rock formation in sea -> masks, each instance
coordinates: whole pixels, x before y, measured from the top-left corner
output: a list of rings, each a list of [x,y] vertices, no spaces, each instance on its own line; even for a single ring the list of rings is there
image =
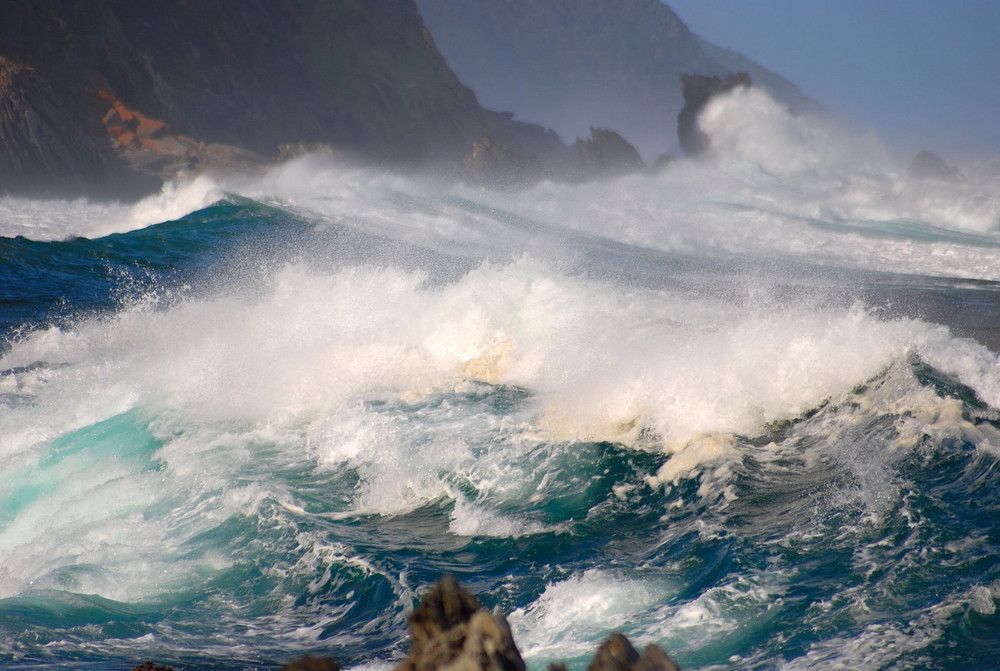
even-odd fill
[[[509,49],[502,56],[489,51],[451,61],[463,66],[483,60],[513,86],[527,86],[524,116],[548,100],[594,132],[568,148],[554,131],[484,108],[443,59],[413,0],[229,0],[133,2],[118,0],[7,0],[0,23],[0,194],[131,199],[147,194],[181,173],[211,170],[249,171],[310,148],[322,148],[335,156],[404,167],[430,167],[462,176],[470,183],[500,188],[522,188],[542,178],[581,181],[645,169],[641,156],[626,139],[656,135],[664,146],[673,142],[663,105],[674,105],[678,71],[726,74],[669,8],[655,0],[596,0],[583,6],[559,0],[498,0],[486,3],[420,1],[440,26],[467,26],[472,40],[485,28],[497,33],[490,47]]]
[[[445,576],[424,597],[416,611],[410,616],[411,644],[409,655],[394,671],[524,671],[526,667],[514,641],[505,618],[482,608],[474,597],[458,585],[452,576]],[[678,671],[677,665],[656,645],[648,645],[640,656],[625,636],[615,633],[602,643],[588,667],[588,671]],[[552,665],[553,671],[565,670],[565,665]]]
[[[713,46],[693,34],[667,4],[655,0],[415,0],[443,56],[464,83],[470,86],[487,108],[516,111],[516,117],[552,128],[568,141],[577,136],[585,137],[590,127],[612,128],[635,146],[648,161],[672,148],[676,140],[673,122],[684,104],[678,77],[685,72],[724,77],[735,72],[748,71],[756,83],[797,113],[811,112],[819,107],[791,82],[735,53]]]
[[[408,656],[393,671],[525,671],[526,667],[504,616],[484,609],[473,595],[460,586],[453,576],[445,575],[424,597],[409,619],[411,642]],[[613,632],[598,648],[587,671],[679,671],[679,666],[656,644],[647,645],[640,656],[626,636]],[[304,656],[282,667],[279,671],[340,671],[340,666],[330,657]],[[131,671],[173,671],[170,667],[154,665],[150,660]],[[550,671],[567,671],[563,663],[550,664]]]
[[[541,164],[536,155],[523,154],[500,142],[492,136],[487,135],[474,142],[472,149],[464,158],[462,169],[462,176],[467,183],[502,190],[520,189],[531,185],[538,181],[543,175]]]
[[[603,179],[611,179],[627,174],[647,171],[647,166],[636,149],[615,131],[599,128],[590,128],[590,138],[578,138],[571,147],[559,146],[546,148],[540,155],[545,158],[544,162],[539,158],[539,154],[516,150],[490,136],[486,136],[475,142],[471,151],[466,155],[462,169],[462,177],[466,183],[500,190],[521,189],[532,185],[543,179],[574,183]],[[668,160],[660,161],[659,169]]]
[[[559,141],[542,129],[484,109],[448,67],[423,24],[413,0],[229,0],[134,2],[115,0],[7,0],[0,23],[0,192],[63,195],[137,196],[158,186],[163,180],[192,167],[252,168],[284,145],[327,145],[360,159],[403,165],[428,165],[461,158],[476,139],[488,134],[508,145],[536,147],[539,152]]]
[[[605,177],[613,177],[628,173],[644,171],[647,167],[637,150],[615,131],[599,128],[590,128],[590,139],[577,139],[571,148],[574,177],[583,180]]]
[[[505,618],[500,615],[494,615],[482,608],[474,597],[459,586],[454,577],[446,576],[423,597],[420,605],[410,617],[411,645],[408,657],[396,667],[396,671],[525,671],[525,664],[516,646]]]
[[[721,65],[731,74],[743,72],[747,73],[752,80],[754,86],[767,91],[771,97],[785,105],[796,114],[820,116],[827,116],[827,112],[820,104],[806,95],[797,85],[773,71],[759,64],[736,51],[718,46],[698,37],[698,42],[705,54]]]
[[[710,139],[699,126],[698,121],[699,115],[712,98],[731,91],[739,87],[750,86],[752,81],[747,73],[737,73],[721,79],[715,76],[695,75],[681,75],[680,79],[684,98],[684,106],[677,118],[677,135],[680,146],[685,155],[692,157],[705,153],[710,145]]]

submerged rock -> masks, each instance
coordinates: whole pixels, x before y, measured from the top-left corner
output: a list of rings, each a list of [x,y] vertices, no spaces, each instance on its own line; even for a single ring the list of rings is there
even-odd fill
[[[698,117],[701,112],[714,97],[727,93],[737,88],[752,86],[748,73],[742,72],[727,76],[725,79],[700,75],[681,75],[682,92],[685,104],[677,118],[677,131],[680,147],[687,156],[694,157],[702,154],[709,148],[710,140],[698,125]]]
[[[453,576],[445,575],[423,598],[419,606],[410,617],[411,645],[408,657],[395,667],[395,671],[526,671],[526,666],[517,648],[506,619],[502,616],[485,610],[471,594],[460,586]],[[678,667],[663,650],[654,644],[647,645],[641,656],[623,634],[613,632],[598,648],[587,671],[680,671]],[[303,656],[282,667],[279,671],[341,671],[340,665],[330,657]],[[172,667],[156,665],[149,660],[130,671],[173,671]],[[549,671],[567,671],[564,663],[549,664]]]

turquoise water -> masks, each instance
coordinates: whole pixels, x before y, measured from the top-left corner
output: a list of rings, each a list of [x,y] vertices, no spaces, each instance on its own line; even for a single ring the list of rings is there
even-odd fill
[[[560,658],[583,670],[596,643],[615,630],[641,643],[657,642],[686,669],[994,669],[1000,660],[1000,374],[992,334],[1000,240],[992,229],[940,234],[940,222],[896,224],[857,218],[811,223],[792,198],[775,209],[733,190],[724,209],[702,169],[591,187],[545,185],[524,194],[491,194],[371,173],[322,170],[308,161],[257,185],[219,185],[179,217],[117,225],[128,208],[94,213],[86,204],[41,204],[34,236],[0,238],[0,663],[4,668],[125,669],[148,658],[187,669],[272,669],[305,652],[332,655],[348,668],[387,668],[406,654],[406,616],[439,575],[451,571],[488,606],[504,613],[532,670]],[[897,243],[920,271],[908,274],[893,260]],[[768,235],[787,246],[761,252]],[[788,184],[761,184],[779,198]],[[722,177],[751,179],[734,167]]]

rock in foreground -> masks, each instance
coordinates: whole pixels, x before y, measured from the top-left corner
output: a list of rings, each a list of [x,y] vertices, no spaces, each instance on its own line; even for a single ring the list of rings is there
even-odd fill
[[[505,618],[493,615],[482,609],[474,597],[459,586],[452,576],[446,575],[423,599],[419,607],[411,616],[409,621],[412,637],[410,656],[396,667],[396,671],[524,671],[526,667],[514,642]]]
[[[462,588],[452,576],[446,575],[427,593],[409,620],[412,639],[409,655],[393,671],[526,671],[526,666],[515,644],[508,624],[504,616],[486,611],[471,594]],[[663,650],[654,644],[647,645],[641,656],[623,634],[614,633],[600,645],[586,671],[680,671],[678,667]],[[305,656],[282,667],[279,671],[340,671],[340,666],[331,658]],[[174,671],[170,667],[158,666],[149,660],[131,671]],[[564,663],[549,665],[549,671],[567,671]]]
[[[525,671],[525,664],[515,644],[506,620],[503,616],[491,614],[480,606],[474,597],[459,586],[453,576],[445,576],[423,599],[419,607],[410,618],[412,641],[409,657],[396,667],[396,671]],[[641,657],[625,636],[617,633],[611,635],[598,649],[587,671],[679,671],[679,667],[656,645],[648,645]],[[549,667],[553,671],[563,671],[566,666],[560,664]]]

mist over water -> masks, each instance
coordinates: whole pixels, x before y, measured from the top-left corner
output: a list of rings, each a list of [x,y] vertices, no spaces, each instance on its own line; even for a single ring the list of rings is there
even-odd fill
[[[390,666],[405,650],[405,622],[417,599],[442,572],[454,572],[489,606],[505,612],[531,669],[558,658],[583,669],[594,646],[613,629],[666,648],[686,668],[989,668],[998,658],[1000,567],[997,536],[1000,381],[996,339],[1000,203],[992,165],[963,165],[961,182],[916,181],[871,137],[855,137],[786,112],[763,94],[748,90],[714,101],[703,117],[714,151],[704,162],[678,160],[661,173],[579,185],[547,183],[514,193],[483,191],[429,176],[400,176],[304,156],[253,179],[196,178],[133,206],[0,200],[4,319],[0,387],[0,658],[10,667],[95,668],[152,658],[192,668],[274,668],[303,652],[331,653],[349,667]]]

